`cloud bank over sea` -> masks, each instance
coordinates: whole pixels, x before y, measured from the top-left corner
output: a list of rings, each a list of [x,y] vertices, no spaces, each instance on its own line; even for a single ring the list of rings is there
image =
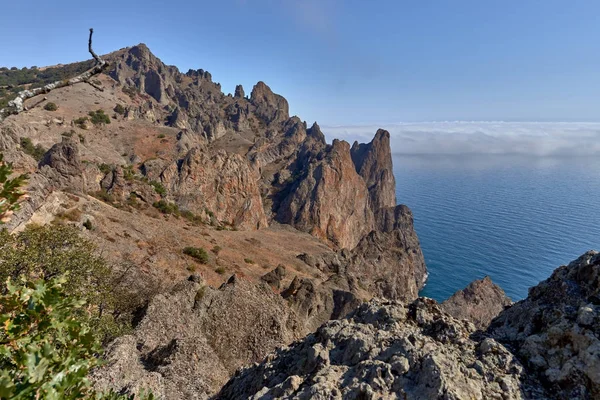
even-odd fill
[[[335,138],[343,139],[351,143],[356,140],[360,142],[369,142],[379,127],[390,131],[392,152],[396,154],[516,154],[536,156],[585,156],[600,155],[600,123],[574,122],[480,122],[455,121],[453,122],[431,122],[384,124],[380,126],[323,126],[322,129],[329,142]]]

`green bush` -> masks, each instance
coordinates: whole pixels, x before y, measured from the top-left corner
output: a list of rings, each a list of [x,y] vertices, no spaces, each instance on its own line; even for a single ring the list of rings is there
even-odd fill
[[[197,261],[203,264],[206,264],[209,260],[208,254],[205,249],[201,248],[193,247],[186,247],[183,249],[183,253],[193,258]]]
[[[117,114],[124,115],[126,110],[125,109],[121,104],[117,104],[114,109],[114,110]]]
[[[162,133],[157,136],[160,140],[161,139],[166,137],[166,135]]]
[[[248,264],[255,264],[255,263],[252,259],[248,258],[244,258],[244,262]]]
[[[59,108],[58,107],[55,103],[51,102],[49,102],[44,105],[44,110],[51,111],[55,111]]]
[[[111,399],[129,399],[133,400],[133,396],[120,395],[114,392],[96,393],[87,377],[89,371],[100,364],[98,356],[102,349],[93,327],[84,320],[87,313],[85,301],[69,296],[65,288],[70,277],[56,277],[47,281],[22,279],[20,283],[16,284],[9,280],[4,291],[0,298],[1,309],[0,322],[3,328],[0,332],[0,398],[5,399]],[[154,399],[151,393],[147,399]]]
[[[153,203],[153,206],[158,209],[161,213],[166,214],[172,214],[178,216],[179,216],[180,213],[177,204],[171,203],[164,200],[161,200]]]
[[[112,172],[114,167],[108,164],[104,163],[103,163],[98,166],[98,167],[101,172],[106,175],[107,174],[111,172]]]
[[[20,188],[25,184],[28,177],[27,175],[20,175],[11,179],[8,178],[13,174],[12,164],[3,162],[3,154],[0,152],[0,200],[0,225],[9,221],[11,216],[14,211],[18,210],[19,206],[19,202],[25,194]]]
[[[150,181],[149,184],[154,187],[155,192],[161,196],[164,196],[166,193],[166,189],[160,182],[154,181]]]
[[[101,109],[96,110],[98,111],[90,111],[88,114],[90,118],[90,120],[94,125],[109,124],[111,123],[109,116],[105,114],[103,110]]]
[[[74,124],[78,127],[82,129],[85,129],[86,127],[86,123],[90,120],[86,117],[81,117],[74,120],[73,121]]]
[[[30,138],[22,137],[20,140],[20,145],[23,151],[27,154],[31,156],[37,161],[41,161],[46,151],[40,144],[34,146]]]
[[[43,227],[31,226],[16,235],[9,234],[6,230],[0,231],[0,281],[4,283],[9,277],[13,281],[22,277],[49,281],[58,276],[68,274],[68,281],[62,285],[66,294],[83,300],[94,307],[89,309],[89,322],[105,341],[131,329],[131,319],[135,309],[133,304],[142,300],[133,300],[127,287],[121,287],[111,272],[111,268],[104,259],[97,254],[95,244],[79,236],[76,228],[66,225],[48,225]]]
[[[215,272],[221,275],[225,274],[226,271],[224,267],[219,267],[215,269]]]
[[[213,247],[211,251],[216,255],[220,254],[218,253],[223,249],[219,246],[217,245]]]

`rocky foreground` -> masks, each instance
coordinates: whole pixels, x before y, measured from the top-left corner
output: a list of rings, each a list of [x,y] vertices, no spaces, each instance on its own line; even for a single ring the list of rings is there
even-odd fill
[[[260,81],[248,97],[239,85],[233,95],[225,95],[206,70],[191,70],[185,73],[162,63],[145,45],[139,45],[106,55],[111,66],[91,85],[82,84],[50,91],[46,101],[56,103],[53,112],[40,106],[7,118],[0,126],[0,150],[17,171],[30,173],[29,198],[7,227],[15,233],[32,224],[67,224],[79,228],[82,234],[95,242],[134,292],[154,293],[136,314],[132,333],[117,339],[107,347],[106,365],[91,376],[97,387],[132,394],[149,387],[160,399],[331,399],[600,399],[600,255],[590,251],[531,290],[527,299],[513,304],[489,278],[474,282],[441,304],[417,296],[428,275],[409,207],[397,204],[388,131],[378,130],[370,143],[327,142],[317,123],[310,125],[289,113],[288,102]]]

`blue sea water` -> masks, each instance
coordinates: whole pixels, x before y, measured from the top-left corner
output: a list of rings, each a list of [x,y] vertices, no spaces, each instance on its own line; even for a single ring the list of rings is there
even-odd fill
[[[416,230],[419,236],[429,272],[429,279],[421,294],[441,301],[474,280],[489,275],[514,301],[526,297],[528,288],[549,277],[555,268],[569,262],[590,249],[600,250],[600,158],[564,158],[509,156],[505,155],[441,156],[394,155],[394,169],[398,202],[408,205],[413,211]]]

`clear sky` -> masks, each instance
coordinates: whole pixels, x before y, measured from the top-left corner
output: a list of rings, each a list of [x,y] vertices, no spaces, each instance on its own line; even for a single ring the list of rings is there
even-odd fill
[[[2,2],[0,61],[1,66],[41,66],[87,59],[86,41],[89,27],[95,28],[95,51],[104,53],[143,42],[162,60],[185,71],[190,68],[209,70],[226,93],[233,92],[235,84],[242,83],[248,94],[256,81],[262,80],[288,99],[293,113],[308,121],[316,120],[323,125],[382,124],[404,121],[482,120],[528,121],[600,121],[600,1],[594,0],[412,0],[224,0],[204,1],[182,0],[158,1],[106,0],[6,1]]]

